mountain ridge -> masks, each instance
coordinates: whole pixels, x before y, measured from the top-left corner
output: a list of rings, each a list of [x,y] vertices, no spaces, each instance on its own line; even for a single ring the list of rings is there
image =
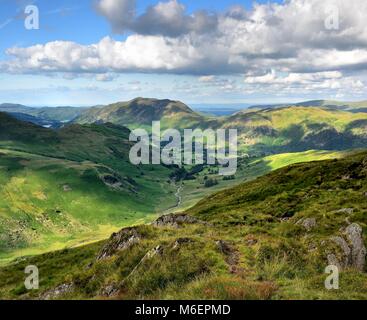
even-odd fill
[[[103,123],[108,122],[133,127],[139,125],[144,125],[149,126],[154,121],[161,121],[162,127],[167,128],[170,126],[174,128],[190,124],[197,126],[202,122],[204,118],[195,112],[185,104],[179,101],[164,99],[142,98],[136,98],[129,101],[111,104],[101,108],[93,108],[82,114],[73,121],[81,124],[88,123],[99,122]]]

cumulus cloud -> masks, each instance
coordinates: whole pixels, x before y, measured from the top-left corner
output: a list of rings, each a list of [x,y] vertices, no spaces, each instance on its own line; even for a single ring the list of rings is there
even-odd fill
[[[226,56],[221,52],[212,53],[210,57],[205,54],[207,43],[197,47],[193,44],[190,37],[185,37],[174,39],[158,36],[131,35],[124,41],[116,41],[110,37],[106,37],[96,44],[88,45],[82,45],[77,43],[64,41],[54,41],[41,45],[37,45],[26,48],[20,48],[16,47],[8,49],[6,53],[13,58],[9,61],[3,61],[0,65],[1,70],[13,73],[43,73],[58,72],[87,73],[128,72],[130,71],[153,72],[188,73],[196,74],[208,71],[215,68],[219,71],[222,67],[224,72],[234,67],[226,64]]]
[[[324,80],[332,80],[339,79],[343,77],[342,73],[338,71],[323,72],[311,73],[290,73],[286,75],[281,75],[277,74],[274,70],[270,70],[272,71],[268,73],[260,76],[250,76],[245,78],[245,83],[250,84],[267,84],[271,85],[276,84],[304,84],[323,81]]]
[[[176,0],[169,0],[165,2],[160,2],[153,6],[149,6],[145,12],[138,16],[136,13],[136,0],[99,0],[96,5],[96,10],[110,22],[115,33],[123,33],[129,30],[140,34],[149,35],[163,35],[171,37],[175,37],[192,32],[197,33],[203,33],[215,30],[217,25],[217,15],[213,13],[209,13],[204,10],[197,11],[190,15],[186,13],[185,6],[181,4]]]
[[[342,72],[336,71],[309,73],[292,73],[286,74],[277,72],[273,70],[263,75],[255,76],[249,76],[244,79],[246,86],[245,91],[260,91],[273,94],[277,92],[297,93],[300,94],[307,92],[320,93],[322,92],[331,94],[333,92],[337,92],[340,96],[344,90],[350,94],[359,94],[363,92],[364,88],[364,84],[360,79],[356,79],[350,76],[343,76]]]
[[[110,37],[106,37],[94,44],[86,45],[64,41],[55,41],[23,48],[14,47],[7,50],[8,60],[0,62],[0,70],[12,73],[72,73],[77,74],[88,73],[105,74],[129,72],[139,72],[189,74],[201,76],[200,83],[229,89],[236,86],[229,82],[225,83],[218,76],[236,74],[246,75],[244,85],[253,91],[260,85],[291,89],[302,86],[311,89],[320,88],[336,88],[346,86],[358,89],[364,84],[357,78],[360,73],[367,70],[367,29],[364,24],[367,13],[367,2],[363,0],[325,0],[290,0],[280,4],[275,3],[257,4],[249,11],[241,6],[232,7],[223,13],[211,14],[204,11],[197,11],[191,14],[187,13],[184,6],[176,0],[168,0],[149,7],[140,15],[136,14],[136,0],[99,0],[96,5],[98,12],[109,20],[115,32],[134,31],[123,41],[117,41]],[[330,6],[335,9],[331,18],[338,19],[338,28],[328,28],[327,22],[330,17]],[[107,76],[101,75],[99,79],[103,80]]]

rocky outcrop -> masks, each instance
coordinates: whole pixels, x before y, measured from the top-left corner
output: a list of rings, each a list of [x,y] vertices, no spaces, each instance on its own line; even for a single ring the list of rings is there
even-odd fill
[[[353,208],[345,208],[335,211],[335,213],[344,213],[349,215],[353,214],[354,210]]]
[[[170,214],[159,217],[156,221],[155,220],[152,224],[153,226],[160,227],[168,227],[166,226],[177,228],[184,224],[193,224],[197,223],[206,224],[206,223],[186,214]]]
[[[133,228],[126,228],[117,233],[112,234],[112,235],[108,241],[98,254],[97,260],[101,260],[113,256],[117,251],[125,250],[129,248],[140,241],[142,237],[138,232],[137,228],[131,227]]]
[[[298,220],[296,224],[298,225],[302,225],[308,232],[315,228],[317,225],[316,219],[314,218],[306,218],[304,219]]]
[[[351,254],[350,252],[351,263],[353,267],[360,271],[363,271],[366,261],[366,247],[365,247],[362,235],[362,229],[359,225],[354,223],[347,227],[346,231],[346,235],[351,247]]]
[[[67,284],[62,284],[51,290],[47,291],[41,295],[41,300],[51,300],[59,298],[64,295],[68,293],[71,293],[74,289],[74,285],[71,283],[65,283]]]
[[[100,292],[100,296],[106,297],[110,297],[115,296],[119,293],[119,288],[118,284],[114,283],[101,288]]]
[[[341,270],[349,268],[353,268],[363,273],[366,263],[366,248],[364,244],[362,233],[362,229],[360,225],[353,223],[346,228],[342,236],[335,236],[330,239],[333,244],[336,245],[336,250],[327,253],[327,260],[330,265],[335,265]]]

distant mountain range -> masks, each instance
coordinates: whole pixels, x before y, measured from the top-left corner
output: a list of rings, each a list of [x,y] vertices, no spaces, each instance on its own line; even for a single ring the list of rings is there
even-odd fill
[[[302,107],[319,107],[331,109],[336,110],[341,110],[353,112],[357,113],[360,112],[367,112],[367,101],[351,102],[346,102],[330,100],[311,100],[303,102],[291,104],[281,104],[259,105],[255,105],[250,107],[250,109],[273,109],[287,107],[295,106]]]
[[[40,125],[56,128],[61,126],[68,122],[82,124],[103,124],[110,123],[133,129],[139,127],[150,129],[152,121],[161,121],[161,129],[172,128],[180,129],[191,128],[212,129],[225,128],[237,128],[240,138],[240,147],[244,151],[256,154],[269,154],[283,152],[305,151],[311,149],[345,150],[343,149],[365,147],[367,140],[367,112],[363,112],[366,102],[355,102],[351,103],[321,100],[310,101],[289,105],[254,106],[230,115],[218,117],[213,115],[196,112],[180,101],[139,98],[130,101],[114,103],[110,105],[86,108],[60,107],[56,108],[31,108],[19,105],[0,105],[0,111],[4,110],[19,119]]]
[[[40,126],[48,128],[57,128],[61,126],[62,126],[62,122],[54,120],[48,120],[33,116],[29,114],[17,112],[8,112],[8,114],[17,119],[25,122],[29,122],[37,125]]]
[[[82,124],[93,123],[112,123],[126,126],[131,129],[143,126],[150,126],[152,121],[160,120],[163,128],[173,128],[180,129],[191,128],[212,129],[225,128],[237,128],[240,138],[240,148],[252,154],[267,154],[285,152],[304,151],[312,149],[345,150],[343,149],[363,147],[367,144],[367,112],[355,112],[362,109],[363,102],[350,105],[352,112],[342,103],[332,106],[325,101],[310,102],[289,106],[284,105],[270,108],[251,108],[240,111],[228,116],[220,117],[195,112],[186,105],[178,101],[137,98],[131,101],[118,103],[98,108],[90,108],[72,121]]]
[[[72,107],[68,106],[62,107],[42,107],[38,108],[34,107],[30,107],[18,104],[5,103],[0,105],[0,112],[10,113],[22,120],[32,122],[36,124],[41,125],[55,127],[62,125],[62,123],[70,122],[88,109],[83,107]],[[32,116],[27,118],[25,115]]]

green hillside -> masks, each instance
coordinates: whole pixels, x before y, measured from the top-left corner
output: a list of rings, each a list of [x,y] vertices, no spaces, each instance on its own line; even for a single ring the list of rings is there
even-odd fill
[[[291,104],[284,104],[262,105],[256,105],[249,108],[254,110],[267,109],[272,109],[288,107],[294,106],[301,107],[318,107],[335,110],[342,110],[354,112],[367,112],[367,101],[353,101],[345,102],[347,101],[325,100],[312,100]]]
[[[292,106],[261,110],[245,110],[228,117],[207,117],[193,111],[183,103],[176,101],[138,98],[131,101],[118,103],[99,108],[92,108],[74,120],[80,124],[101,123],[112,123],[129,127],[130,129],[139,128],[150,129],[152,121],[161,121],[162,129],[170,128],[181,129],[189,128],[193,129],[198,128],[204,129],[211,128],[237,129],[240,136],[240,149],[252,155],[261,156],[279,153],[297,152],[311,150],[341,150],[365,147],[367,140],[367,113],[361,112],[353,112],[324,108],[319,102],[318,107],[310,106]]]
[[[313,149],[318,150],[343,150],[353,148],[362,148],[366,145],[367,139],[367,113],[355,113],[337,110],[330,110],[312,107],[288,107],[277,109],[262,110],[251,112],[240,112],[226,119],[222,125],[225,128],[238,128],[240,135],[240,145],[243,150],[252,153],[283,153],[290,152],[305,151]]]
[[[160,211],[173,205],[176,201],[173,188],[167,180],[171,170],[160,166],[151,166],[137,167],[130,164],[128,157],[130,145],[128,139],[129,129],[112,125],[90,125],[86,126],[72,125],[57,131],[47,129],[19,121],[4,114],[0,114],[0,179],[1,183],[0,204],[0,258],[4,259],[36,252],[42,252],[88,241],[93,241],[107,237],[111,232],[124,226],[150,220]]]
[[[132,128],[144,126],[151,127],[152,121],[161,121],[161,125],[163,129],[168,128],[174,128],[178,129],[183,128],[194,128],[199,126],[205,119],[204,117],[196,113],[183,103],[178,101],[151,99],[137,98],[127,102],[121,102],[109,105],[102,108],[93,108],[76,118],[75,122],[83,124],[99,122],[104,123],[108,122],[129,127]]]
[[[68,122],[72,120],[84,112],[88,110],[88,108],[78,107],[38,107],[40,108],[30,107],[18,104],[2,103],[4,104],[0,104],[0,112],[15,113],[21,113],[36,117],[42,120],[54,121],[63,122]]]
[[[129,163],[128,154],[131,144],[128,140],[129,129],[108,123],[103,125],[90,124],[86,125],[73,124],[58,130],[51,130],[17,120],[6,114],[0,114],[0,169],[0,176],[2,183],[0,225],[3,231],[0,241],[0,256],[2,260],[26,254],[37,253],[70,246],[81,242],[102,239],[121,226],[134,224],[139,221],[147,221],[160,212],[181,210],[195,204],[202,198],[212,193],[252,179],[283,165],[268,166],[267,161],[275,161],[276,155],[260,160],[256,159],[240,162],[238,172],[233,179],[225,180],[218,175],[216,168],[206,167],[195,175],[195,179],[178,182],[174,185],[170,181],[172,169],[159,166],[134,166]],[[316,160],[325,157],[334,157],[341,156],[330,152],[315,152],[298,155],[294,154],[284,155],[286,163],[294,163],[305,159]],[[218,184],[210,188],[205,187],[206,176],[218,180]]]
[[[181,198],[181,204],[174,209],[175,213],[189,208],[194,205],[202,199],[215,192],[226,189],[244,182],[249,181],[266,174],[272,171],[292,164],[304,162],[325,160],[330,159],[337,159],[349,154],[345,151],[336,151],[310,150],[305,152],[277,154],[259,158],[247,158],[239,159],[238,168],[236,174],[228,179],[224,178],[218,174],[218,170],[210,166],[204,167],[204,169],[195,175],[195,179],[190,179],[182,181],[180,194]],[[217,184],[209,188],[205,186],[206,179],[211,179],[216,180]]]
[[[108,240],[83,247],[55,252],[40,256],[30,257],[0,269],[1,297],[54,299],[71,298],[138,299],[367,299],[367,280],[365,260],[367,193],[367,152],[361,152],[342,159],[297,164],[280,169],[260,178],[206,198],[183,215],[169,216],[158,219],[155,224],[123,229]],[[327,276],[324,271],[331,259],[341,265],[340,290],[325,290],[324,283]],[[23,284],[24,268],[28,264],[37,265],[40,270],[40,289],[36,291],[26,291]],[[352,250],[346,253],[345,246]]]

